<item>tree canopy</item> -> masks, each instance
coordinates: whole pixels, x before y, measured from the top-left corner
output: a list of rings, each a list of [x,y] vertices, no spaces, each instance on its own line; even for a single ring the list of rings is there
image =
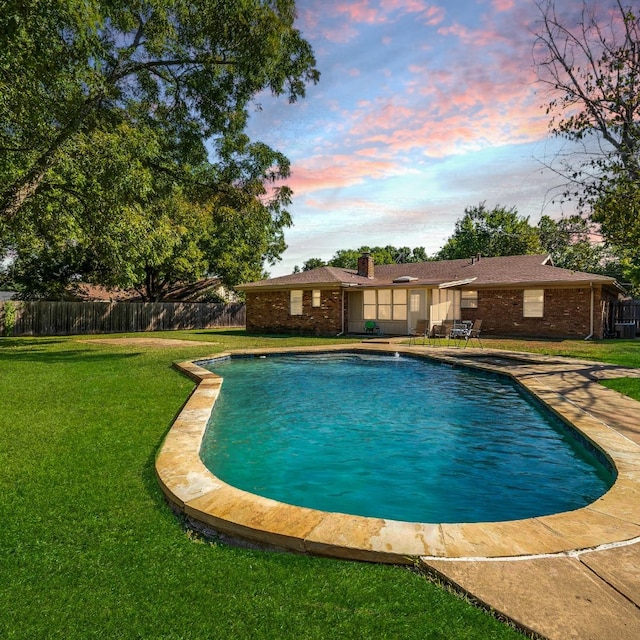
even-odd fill
[[[555,266],[573,270],[594,273],[609,273],[615,277],[620,275],[618,262],[602,243],[593,241],[596,230],[593,225],[579,215],[568,216],[555,220],[544,214],[536,226],[530,225],[528,217],[520,217],[515,207],[508,209],[499,205],[489,210],[483,202],[473,207],[466,208],[463,217],[456,222],[455,231],[437,254],[437,259],[463,259],[479,254],[488,257],[543,253],[549,254]]]
[[[555,0],[545,0],[538,4],[541,18],[534,48],[534,59],[540,82],[550,91],[547,112],[551,117],[549,127],[552,134],[585,145],[585,155],[581,157],[576,153],[558,158],[558,170],[570,182],[566,193],[590,202],[600,194],[603,180],[614,179],[619,175],[636,182],[640,179],[640,15],[638,8],[621,0],[610,0],[604,3],[584,0],[577,24],[573,23],[571,17],[557,10]]]
[[[542,216],[537,226],[541,247],[550,255],[555,266],[572,270],[593,273],[605,273],[619,278],[620,274],[618,261],[602,242],[597,242],[592,239],[597,233],[597,229],[582,216],[576,214],[555,220],[546,215]]]
[[[567,4],[558,9],[554,0],[543,0],[538,5],[541,15],[534,51],[534,60],[540,81],[548,90],[547,112],[550,116],[549,129],[553,135],[566,139],[573,144],[568,154],[558,153],[550,165],[565,180],[563,196],[576,201],[583,212],[600,225],[601,231],[608,246],[627,266],[627,276],[640,285],[640,256],[636,248],[640,245],[640,227],[637,204],[640,199],[640,11],[637,5],[623,0],[609,0],[605,3],[584,0],[578,21],[564,11],[572,11],[573,7]]]
[[[0,17],[0,235],[17,253],[15,272],[27,278],[32,264],[40,264],[44,280],[87,275],[99,283],[137,287],[149,298],[158,298],[169,281],[194,278],[209,273],[221,276],[230,284],[262,275],[263,262],[277,259],[285,247],[283,229],[292,222],[285,208],[290,202],[291,190],[273,184],[289,175],[289,163],[284,156],[244,134],[250,107],[261,90],[284,95],[292,102],[305,95],[305,85],[319,78],[311,48],[294,27],[294,0],[229,2],[222,0],[144,0],[134,3],[116,3],[104,0],[37,0],[27,3],[9,0]]]
[[[628,280],[636,294],[640,291],[640,184],[625,180],[618,180],[607,188],[594,204],[592,219],[600,225],[601,232],[608,242],[608,247],[619,259],[622,269],[623,276]]]
[[[295,4],[292,0],[228,2],[224,0],[142,0],[133,4],[100,0],[36,0],[27,3],[8,0],[0,17],[0,123],[0,146],[4,153],[0,215],[11,218],[43,185],[48,170],[63,159],[67,143],[80,132],[111,128],[119,122],[142,123],[150,130],[171,131],[177,156],[206,160],[204,141],[214,142],[219,156],[232,164],[238,154],[234,139],[245,129],[248,103],[263,89],[286,95],[293,101],[305,95],[305,83],[319,79],[310,47],[293,26]]]
[[[508,209],[499,205],[487,210],[486,202],[465,209],[463,217],[457,220],[454,233],[445,243],[437,254],[437,258],[446,260],[468,258],[479,254],[492,257],[538,253],[543,252],[536,229],[529,224],[529,218],[519,216],[515,207]]]
[[[339,249],[330,260],[326,262],[318,258],[313,258],[306,260],[303,264],[302,272],[323,266],[331,266],[352,269],[357,269],[358,259],[363,253],[370,253],[376,264],[398,264],[414,262],[420,262],[428,260],[424,247],[416,247],[412,249],[408,247],[396,247],[389,245],[383,247],[375,247],[363,246],[357,249]]]

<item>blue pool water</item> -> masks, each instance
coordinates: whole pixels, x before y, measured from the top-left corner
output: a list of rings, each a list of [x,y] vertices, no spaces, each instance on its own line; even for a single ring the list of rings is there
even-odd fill
[[[613,484],[613,473],[573,435],[569,429],[507,378],[408,357],[348,354],[344,353],[219,360],[207,366],[225,379],[203,442],[201,456],[207,467],[221,479],[241,489],[287,503],[329,511],[417,522],[474,522],[511,520],[582,508],[602,495]]]

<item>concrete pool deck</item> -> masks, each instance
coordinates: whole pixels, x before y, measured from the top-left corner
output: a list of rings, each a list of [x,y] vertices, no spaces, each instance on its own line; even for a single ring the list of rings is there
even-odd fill
[[[410,523],[324,512],[296,507],[244,492],[221,481],[205,468],[199,456],[200,443],[221,385],[221,378],[189,361],[177,366],[198,383],[163,443],[156,461],[156,472],[169,503],[192,522],[230,538],[246,540],[256,545],[340,558],[397,563],[420,563],[489,608],[497,610],[524,629],[530,629],[549,638],[640,638],[640,404],[597,383],[602,378],[640,375],[640,370],[580,360],[491,350],[420,347],[397,344],[365,344],[361,345],[250,351],[255,354],[307,351],[375,351],[425,355],[440,361],[503,373],[517,380],[606,454],[617,469],[617,481],[605,495],[588,506],[571,512],[510,522],[459,524]]]

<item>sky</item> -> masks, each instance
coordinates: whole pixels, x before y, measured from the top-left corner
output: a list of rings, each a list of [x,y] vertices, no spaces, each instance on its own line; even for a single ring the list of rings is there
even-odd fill
[[[248,133],[283,153],[291,160],[291,176],[286,182],[295,193],[290,211],[294,225],[284,233],[288,248],[279,264],[266,267],[271,276],[287,275],[310,258],[330,259],[337,250],[373,246],[423,247],[432,256],[454,232],[456,221],[463,216],[465,208],[484,202],[489,206],[514,207],[534,225],[543,213],[557,219],[563,212],[552,200],[551,190],[558,185],[558,177],[544,168],[543,162],[559,144],[548,136],[547,90],[537,82],[532,53],[538,10],[532,0],[298,0],[297,27],[313,46],[321,76],[318,85],[308,87],[305,99],[291,105],[284,97],[258,96],[261,110],[252,113]]]

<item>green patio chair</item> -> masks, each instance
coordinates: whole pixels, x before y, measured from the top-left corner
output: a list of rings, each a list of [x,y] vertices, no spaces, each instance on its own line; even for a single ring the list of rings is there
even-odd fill
[[[366,320],[364,327],[365,329],[365,333],[370,334],[380,334],[380,329],[374,321],[370,320],[368,320],[367,322]]]

